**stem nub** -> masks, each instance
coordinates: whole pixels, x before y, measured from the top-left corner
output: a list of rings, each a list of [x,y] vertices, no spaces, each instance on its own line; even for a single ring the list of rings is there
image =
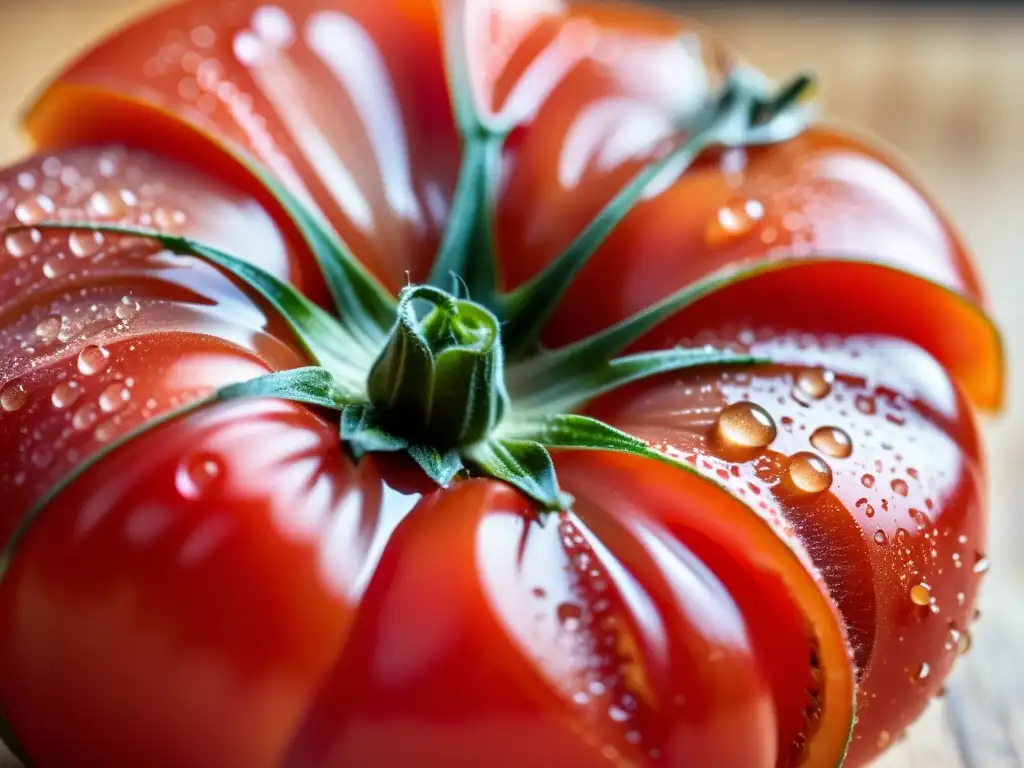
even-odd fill
[[[411,443],[429,445],[443,451],[484,440],[494,429],[507,409],[508,397],[504,381],[504,357],[498,320],[489,310],[469,300],[459,299],[434,286],[418,285],[404,289],[400,297],[397,319],[383,350],[371,369],[368,381],[368,395],[378,420],[387,430],[406,439]],[[416,304],[432,305],[421,318],[417,313]]]

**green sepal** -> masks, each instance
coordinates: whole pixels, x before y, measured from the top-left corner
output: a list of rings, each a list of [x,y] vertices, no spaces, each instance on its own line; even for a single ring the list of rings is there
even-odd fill
[[[441,452],[430,446],[411,444],[404,438],[390,433],[378,421],[374,409],[368,405],[349,405],[342,411],[340,436],[356,460],[369,453],[391,453],[404,451],[419,465],[426,475],[440,487],[446,487],[464,467],[457,450]]]
[[[32,223],[31,228],[55,230],[86,231],[146,238],[152,240],[176,254],[196,257],[220,267],[246,284],[269,302],[290,328],[301,345],[314,361],[331,371],[355,394],[363,392],[365,377],[375,351],[365,347],[329,314],[310,301],[292,286],[255,265],[237,258],[218,249],[185,237],[142,228],[84,222],[46,222]],[[24,230],[28,225],[19,225],[4,231]]]
[[[35,520],[54,499],[87,471],[116,450],[160,426],[215,403],[247,398],[277,398],[340,411],[349,401],[347,395],[330,372],[323,368],[312,366],[268,374],[251,380],[223,387],[210,396],[198,399],[186,405],[154,417],[139,427],[103,446],[78,465],[53,486],[23,515],[0,553],[0,582],[6,573],[19,543]]]
[[[713,146],[746,146],[778,142],[791,138],[803,128],[805,117],[796,106],[811,84],[810,76],[801,75],[772,94],[763,93],[764,82],[752,70],[736,69],[726,82],[717,98],[696,118],[687,138],[674,150],[640,170],[605,206],[562,253],[543,270],[518,288],[502,297],[499,313],[505,322],[504,330],[508,357],[511,361],[535,350],[542,330],[574,279],[609,235],[635,206],[649,187],[656,181],[662,182],[668,172],[676,179],[686,171],[702,151]]]
[[[567,509],[572,505],[572,498],[560,489],[551,456],[543,445],[535,441],[515,439],[491,439],[471,446],[463,452],[464,459],[470,464],[475,466],[487,476],[509,483],[547,511],[557,511]]]
[[[393,318],[395,298],[354,256],[349,248],[336,233],[295,194],[278,180],[257,160],[237,145],[222,143],[222,147],[238,161],[270,194],[294,223],[316,260],[333,299],[339,318],[352,335],[368,348],[374,348],[380,343]]]
[[[440,487],[447,487],[464,468],[463,463],[458,451],[452,450],[442,452],[430,446],[418,445],[410,445],[407,450],[408,455],[418,464],[428,477]]]
[[[677,348],[638,353],[613,359],[601,365],[588,355],[570,356],[560,355],[556,352],[542,353],[528,361],[509,370],[508,385],[518,415],[534,413],[559,413],[571,411],[596,397],[634,382],[669,372],[697,367],[719,365],[753,365],[768,362],[763,359],[709,346],[694,348]]]

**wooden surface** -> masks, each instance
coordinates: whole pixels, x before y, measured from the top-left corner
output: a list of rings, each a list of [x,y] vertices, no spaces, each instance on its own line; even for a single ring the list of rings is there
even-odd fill
[[[810,66],[819,72],[826,87],[822,95],[828,115],[870,129],[899,148],[950,213],[975,250],[991,291],[995,313],[1005,333],[1011,366],[1024,350],[1024,104],[1024,13],[910,10],[898,14],[874,10],[825,12],[809,4],[800,10],[772,8],[695,9],[692,14],[716,27],[754,62],[776,75]],[[1024,376],[1012,379],[1007,412],[987,425],[992,471],[992,568],[982,597],[982,621],[976,626],[974,650],[960,661],[950,681],[946,697],[936,701],[906,739],[879,762],[880,768],[1016,768],[1024,764],[1024,665],[1020,658],[1024,629],[1021,595],[1024,590],[1024,519],[1016,508],[1016,493],[1024,491],[1024,474],[1018,466],[1024,450]],[[0,162],[14,159],[25,150],[13,122],[14,111],[28,96],[35,85],[74,51],[133,12],[155,5],[154,0],[0,0]]]

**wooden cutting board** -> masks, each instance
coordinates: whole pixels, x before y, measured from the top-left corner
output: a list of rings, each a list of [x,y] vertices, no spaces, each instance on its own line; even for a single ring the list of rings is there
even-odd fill
[[[960,8],[938,12],[931,6],[914,6],[899,13],[877,9],[830,11],[820,5],[697,7],[691,13],[714,26],[750,59],[776,76],[807,66],[821,73],[826,115],[870,129],[900,149],[952,216],[975,249],[990,288],[995,312],[1005,332],[1011,362],[1024,351],[1024,253],[1024,12],[972,10],[967,2]],[[987,425],[992,473],[992,568],[982,599],[983,618],[976,630],[974,650],[959,662],[943,699],[937,700],[904,740],[879,761],[880,768],[1020,768],[1024,763],[1024,613],[1020,610],[1024,579],[1024,520],[1015,509],[1016,492],[1024,489],[1019,462],[1024,453],[1024,376],[1011,381],[1007,414]],[[132,14],[159,4],[155,0],[0,0],[0,145],[0,161],[10,161],[25,151],[12,117],[36,85],[79,48]]]

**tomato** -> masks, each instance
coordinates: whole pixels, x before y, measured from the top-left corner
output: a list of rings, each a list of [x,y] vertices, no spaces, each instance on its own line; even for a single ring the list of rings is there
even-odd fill
[[[120,442],[124,436],[224,386],[308,365],[311,359],[270,300],[237,275],[138,235],[47,228],[42,222],[93,221],[184,235],[240,257],[328,308],[330,296],[311,249],[283,203],[227,150],[239,146],[328,224],[389,291],[427,280],[455,205],[463,143],[449,84],[464,65],[474,111],[510,123],[491,200],[501,288],[527,286],[637,173],[687,138],[703,105],[743,62],[709,31],[641,7],[531,0],[292,0],[279,4],[190,0],[129,25],[81,56],[46,89],[25,117],[40,153],[0,173],[0,224],[7,229],[0,268],[0,482],[6,499],[0,521],[8,548],[0,583],[0,710],[21,751],[36,765],[259,766],[802,766],[865,765],[918,716],[969,643],[975,596],[985,570],[985,466],[974,409],[999,407],[1003,382],[1000,343],[966,247],[938,207],[888,153],[837,127],[815,127],[769,146],[709,148],[686,171],[647,188],[558,301],[542,338],[549,348],[575,343],[725,269],[735,274],[634,341],[632,352],[710,345],[770,362],[686,368],[630,384],[589,401],[584,413],[641,439],[681,467],[609,451],[555,451],[554,469],[573,506],[551,512],[495,477],[461,477],[440,488],[400,453],[355,457],[339,439],[337,414],[278,399],[215,403]],[[71,472],[74,479],[25,526],[25,515]]]

